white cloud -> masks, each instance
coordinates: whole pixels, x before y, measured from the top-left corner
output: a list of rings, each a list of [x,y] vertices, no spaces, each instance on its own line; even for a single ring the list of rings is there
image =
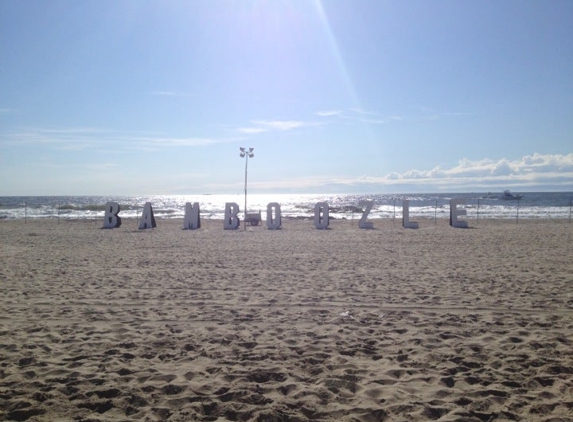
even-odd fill
[[[146,144],[151,146],[172,147],[182,147],[203,146],[215,144],[224,142],[220,139],[206,138],[202,138],[190,137],[186,138],[158,137],[143,137],[141,138],[136,138],[132,140]]]
[[[71,128],[52,129],[38,128],[5,133],[0,133],[0,146],[48,146],[60,150],[101,149],[103,145],[116,152],[128,149],[153,150],[159,147],[186,147],[201,146],[238,141],[234,138],[176,137],[166,136],[160,133],[145,132],[118,131],[90,128]]]
[[[272,131],[287,131],[303,127],[316,126],[320,123],[296,120],[256,120],[251,123],[255,126],[247,127],[241,127],[236,130],[239,132],[245,134],[254,134]]]
[[[403,119],[401,116],[395,115],[383,115],[377,112],[365,110],[358,108],[349,108],[351,109],[339,110],[333,110],[319,111],[314,114],[324,118],[332,117],[336,117],[340,119],[351,120],[369,124],[386,124],[395,121],[399,121]]]
[[[276,130],[283,131],[295,129],[300,127],[309,126],[310,123],[302,121],[294,121],[290,120],[286,121],[277,120],[273,121],[260,120],[258,121],[254,121],[253,123],[269,130]]]
[[[315,114],[326,119],[332,117],[368,124],[374,124],[378,125],[385,124],[407,120],[427,120],[432,121],[444,118],[450,118],[468,116],[472,114],[467,112],[451,111],[444,112],[425,107],[417,107],[415,115],[405,117],[400,114],[384,114],[376,111],[366,110],[359,107],[353,107],[353,108],[318,111]]]
[[[343,113],[343,110],[328,110],[324,111],[319,111],[315,113],[317,115],[322,117],[339,116]]]
[[[491,174],[497,176],[506,176],[510,175],[515,172],[514,171],[510,162],[506,159],[502,159],[496,163],[495,162],[491,168]]]
[[[241,133],[250,134],[255,134],[265,132],[267,131],[267,129],[260,127],[246,127],[242,128],[238,128],[237,130]]]
[[[345,110],[341,109],[323,110],[315,112],[316,115],[325,119],[319,122],[314,121],[294,120],[253,120],[251,126],[237,128],[236,131],[240,133],[249,135],[273,131],[287,131],[305,127],[321,126],[336,120],[329,120],[329,118],[334,118],[349,121],[354,121],[367,124],[386,124],[395,121],[400,121],[403,117],[396,115],[391,115],[385,116],[376,112],[368,111],[358,108],[351,108]]]
[[[413,182],[441,186],[483,186],[526,185],[534,182],[539,184],[556,182],[573,184],[573,153],[564,155],[558,154],[542,154],[536,153],[531,156],[526,156],[520,159],[511,161],[505,158],[497,160],[486,159],[474,161],[467,159],[460,160],[456,166],[444,169],[439,167],[429,170],[409,170],[400,174],[394,173],[375,179],[374,183],[387,184],[404,184]]]
[[[371,118],[365,118],[359,119],[361,122],[371,124],[386,124],[394,121],[398,121],[402,120],[402,118],[398,116],[387,116],[389,117]]]
[[[405,189],[432,192],[444,190],[452,192],[459,191],[484,190],[521,189],[525,190],[529,187],[537,188],[566,189],[570,190],[573,185],[573,153],[565,154],[535,154],[515,160],[503,158],[496,160],[488,159],[476,160],[462,159],[454,166],[447,168],[438,166],[428,170],[412,169],[402,172],[392,172],[382,176],[365,175],[354,177],[318,177],[268,181],[252,184],[260,189],[301,189],[318,191],[327,187],[332,190],[347,191],[361,191],[378,192],[386,190],[400,191]]]

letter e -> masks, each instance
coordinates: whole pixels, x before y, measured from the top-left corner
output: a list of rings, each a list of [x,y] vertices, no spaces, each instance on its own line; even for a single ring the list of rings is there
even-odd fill
[[[468,226],[467,221],[462,221],[458,220],[458,216],[466,216],[466,209],[461,209],[457,208],[457,205],[465,204],[465,200],[460,198],[455,198],[450,200],[450,226],[457,228],[467,228]]]

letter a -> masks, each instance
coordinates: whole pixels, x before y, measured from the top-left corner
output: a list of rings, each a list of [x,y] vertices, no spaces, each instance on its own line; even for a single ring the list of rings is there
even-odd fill
[[[197,229],[201,227],[200,220],[200,210],[198,201],[192,204],[188,202],[185,205],[184,225],[183,229],[186,230],[190,229],[192,230]]]
[[[150,202],[146,202],[144,206],[142,217],[139,223],[139,229],[145,229],[154,228],[156,227],[156,223],[153,212],[152,206]]]
[[[104,228],[109,229],[113,228],[117,228],[121,226],[121,219],[118,215],[120,211],[120,207],[118,203],[114,202],[107,202],[105,206],[104,224]]]

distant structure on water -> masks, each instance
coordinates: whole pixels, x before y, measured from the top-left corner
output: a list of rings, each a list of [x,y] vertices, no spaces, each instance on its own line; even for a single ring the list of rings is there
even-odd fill
[[[523,195],[519,194],[513,194],[508,190],[504,190],[503,195],[502,193],[501,199],[506,200],[518,200],[522,199]]]
[[[495,194],[490,193],[492,192],[488,192],[488,194],[481,197],[481,199],[492,199],[513,200],[519,200],[523,198],[523,195],[519,194],[513,194],[508,190],[504,190],[502,194],[501,195]]]

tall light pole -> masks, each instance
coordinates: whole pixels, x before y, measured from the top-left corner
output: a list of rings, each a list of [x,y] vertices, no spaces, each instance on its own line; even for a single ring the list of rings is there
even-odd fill
[[[240,147],[240,157],[244,157],[245,159],[245,182],[244,186],[245,196],[244,219],[244,230],[246,230],[247,207],[247,177],[248,163],[248,159],[254,157],[253,150],[255,149],[251,147],[247,150],[243,147]]]

